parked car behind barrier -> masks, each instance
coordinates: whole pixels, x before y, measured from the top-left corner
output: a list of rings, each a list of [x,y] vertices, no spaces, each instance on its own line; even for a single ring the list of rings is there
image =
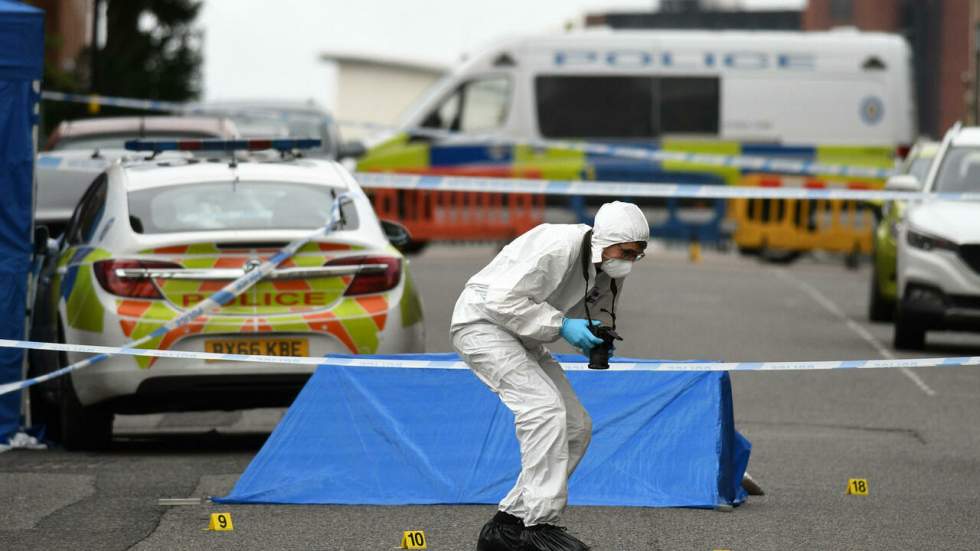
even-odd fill
[[[356,142],[342,143],[339,128],[330,113],[313,101],[304,102],[281,100],[245,100],[212,102],[192,107],[191,113],[224,116],[233,120],[244,137],[273,137],[314,138],[322,140],[319,149],[307,152],[308,156],[335,159],[363,154],[363,147]]]
[[[110,163],[126,154],[123,144],[126,140],[140,138],[166,139],[187,138],[204,138],[229,139],[238,137],[239,133],[233,122],[226,119],[211,117],[142,116],[138,117],[104,117],[62,122],[50,136],[45,147],[46,152],[39,155],[37,165],[37,193],[35,203],[35,220],[40,224],[48,225],[53,234],[58,234],[71,215],[75,206],[94,178]]]
[[[906,205],[899,201],[889,201],[880,205],[881,213],[875,228],[872,252],[872,266],[868,312],[869,319],[873,321],[890,321],[894,313],[896,297],[896,237],[898,233],[898,225],[904,216]],[[905,183],[904,189],[918,191],[925,180],[939,147],[938,142],[928,141],[921,141],[913,147],[898,174],[890,179],[886,184],[886,189],[897,189]]]
[[[980,331],[980,206],[977,202],[930,199],[918,202],[910,202],[897,236],[897,305],[895,313],[894,346],[901,349],[921,349],[925,347],[926,333],[931,330],[953,330]],[[980,190],[980,127],[961,128],[958,124],[948,132],[930,168],[922,189],[926,192],[975,192]]]
[[[225,306],[147,343],[146,348],[207,352],[316,356],[332,353],[395,353],[424,351],[424,330],[420,300],[409,272],[409,263],[389,241],[399,233],[394,226],[380,224],[363,192],[345,168],[335,162],[290,158],[275,161],[179,158],[165,154],[155,160],[114,164],[90,185],[75,210],[56,253],[46,258],[38,289],[31,338],[38,341],[118,346],[149,334],[207,298],[290,242],[324,225],[336,193],[349,192],[355,200],[344,208],[344,226],[307,244],[271,274]],[[203,409],[230,409],[287,406],[311,373],[312,367],[116,356],[91,367],[31,388],[31,405],[35,418],[51,427],[51,434],[68,448],[98,448],[110,442],[113,414]],[[31,352],[30,375],[35,377],[86,357],[79,353]]]

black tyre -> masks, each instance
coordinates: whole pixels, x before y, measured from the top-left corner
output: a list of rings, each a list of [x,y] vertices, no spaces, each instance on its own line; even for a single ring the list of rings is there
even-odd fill
[[[871,321],[880,322],[886,322],[894,320],[895,302],[887,299],[881,294],[878,282],[878,275],[877,268],[873,267],[872,272],[869,299],[868,316]]]
[[[51,396],[39,385],[34,385],[28,389],[30,402],[31,424],[34,427],[44,426],[44,439],[49,440],[59,440],[61,435],[60,414],[58,406]]]
[[[28,388],[30,404],[31,422],[32,427],[44,427],[44,439],[60,442],[61,431],[60,418],[60,381],[56,379],[34,385]],[[49,373],[65,365],[64,353],[59,351],[39,350],[29,350],[28,355],[28,377],[32,378]],[[32,331],[31,340],[47,341],[53,339],[45,334],[36,335]],[[64,342],[58,333],[57,342]]]
[[[901,307],[896,310],[893,338],[893,344],[896,349],[907,350],[923,350],[925,347],[926,330],[924,326],[910,319],[908,315],[903,313]]]
[[[109,447],[111,441],[113,417],[112,411],[102,405],[86,406],[81,405],[75,391],[70,374],[61,378],[60,407],[61,443],[67,450],[103,450]]]

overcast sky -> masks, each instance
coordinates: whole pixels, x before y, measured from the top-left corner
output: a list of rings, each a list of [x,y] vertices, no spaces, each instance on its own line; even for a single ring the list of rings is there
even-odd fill
[[[333,70],[317,58],[323,51],[340,51],[382,55],[452,64],[463,54],[501,36],[559,30],[564,23],[588,12],[599,12],[614,9],[650,9],[658,0],[423,0],[276,0],[206,0],[198,23],[205,32],[204,61],[204,99],[314,99],[330,109],[334,98]],[[801,7],[806,0],[722,0],[750,7]]]

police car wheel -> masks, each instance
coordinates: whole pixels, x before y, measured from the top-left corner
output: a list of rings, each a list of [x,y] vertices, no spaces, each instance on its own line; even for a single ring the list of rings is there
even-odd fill
[[[111,441],[113,416],[112,412],[104,406],[84,406],[80,403],[69,375],[61,378],[60,425],[61,431],[60,442],[67,450],[81,450],[94,451],[107,449]]]
[[[32,427],[44,427],[44,435],[45,439],[57,439],[61,433],[60,424],[60,417],[59,410],[52,398],[39,385],[35,385],[29,388],[30,402],[31,423]]]

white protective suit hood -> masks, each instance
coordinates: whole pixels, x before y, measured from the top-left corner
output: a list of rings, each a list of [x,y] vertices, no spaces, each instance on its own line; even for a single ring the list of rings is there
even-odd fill
[[[591,244],[592,252],[591,262],[596,263],[602,262],[602,253],[605,248],[615,244],[641,241],[646,242],[649,238],[649,225],[645,216],[637,205],[630,203],[615,201],[601,206],[595,217]]]

